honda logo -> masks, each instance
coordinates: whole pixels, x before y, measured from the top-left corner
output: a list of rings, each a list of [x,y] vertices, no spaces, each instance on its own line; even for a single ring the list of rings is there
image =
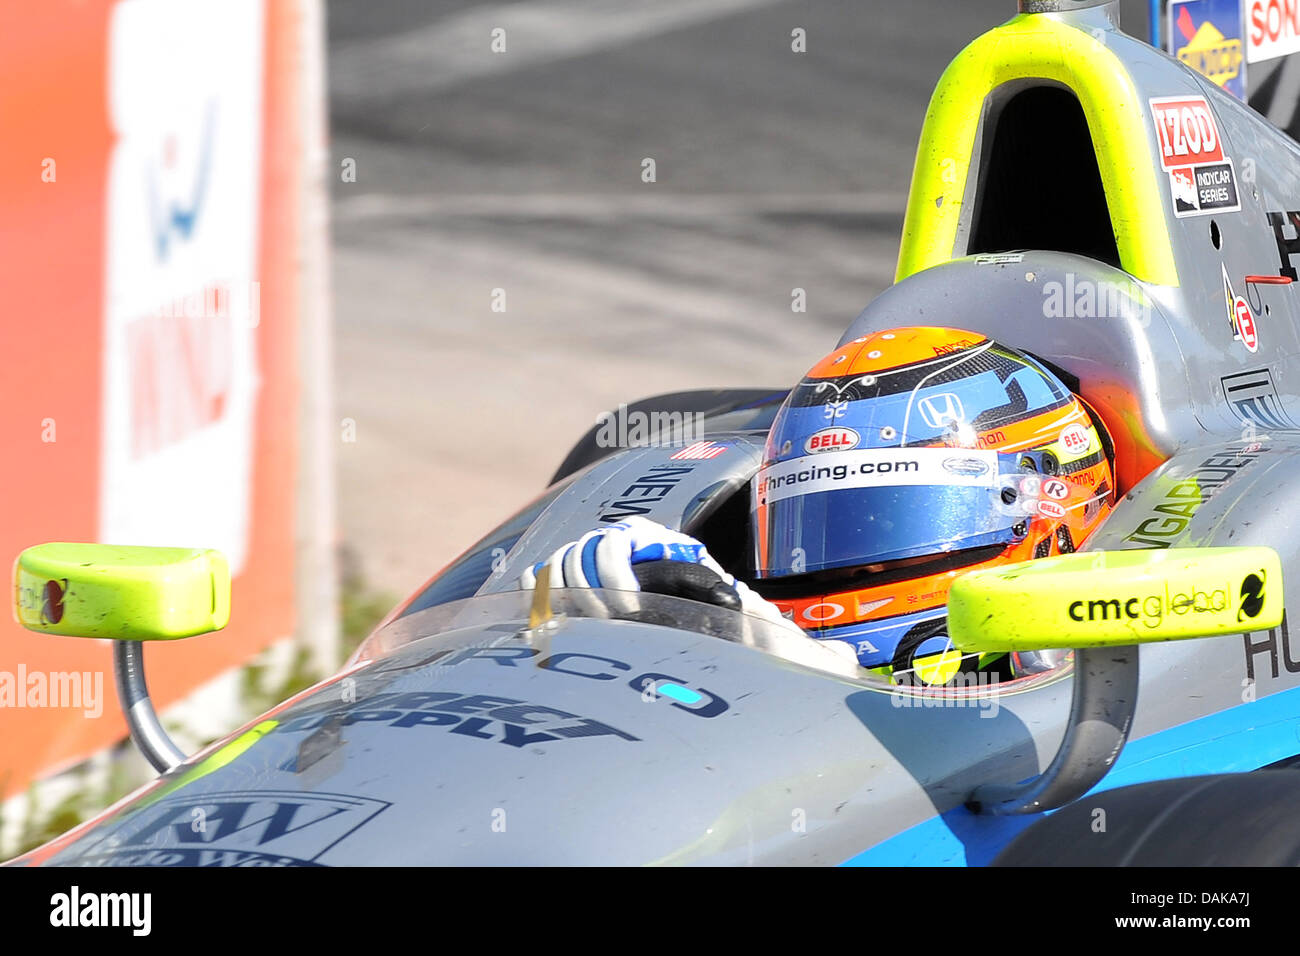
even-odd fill
[[[931,428],[942,428],[954,422],[964,421],[964,412],[959,397],[952,393],[943,393],[918,400],[918,406],[923,418]]]

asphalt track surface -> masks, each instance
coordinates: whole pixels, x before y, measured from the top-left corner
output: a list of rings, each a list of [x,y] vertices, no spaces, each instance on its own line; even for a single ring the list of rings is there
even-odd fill
[[[336,416],[351,420],[353,440],[337,446],[341,539],[372,586],[404,595],[540,490],[570,447],[603,410],[653,394],[689,388],[792,385],[831,346],[857,313],[892,281],[914,152],[929,94],[946,64],[970,39],[1015,14],[1014,0],[965,0],[902,2],[823,0],[551,0],[498,4],[429,0],[329,0],[329,38]],[[1124,3],[1127,31],[1146,37],[1145,3]],[[806,312],[791,311],[795,288],[806,291]],[[805,30],[806,52],[791,51],[795,29]],[[655,183],[642,182],[646,158],[655,160]],[[496,28],[504,30],[505,52],[490,49]]]

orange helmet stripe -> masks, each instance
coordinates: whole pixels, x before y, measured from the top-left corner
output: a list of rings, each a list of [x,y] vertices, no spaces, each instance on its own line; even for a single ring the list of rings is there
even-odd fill
[[[911,327],[878,332],[855,340],[829,354],[814,366],[808,374],[809,378],[826,378],[886,371],[900,368],[965,350],[987,341],[983,335],[954,329],[927,327]]]

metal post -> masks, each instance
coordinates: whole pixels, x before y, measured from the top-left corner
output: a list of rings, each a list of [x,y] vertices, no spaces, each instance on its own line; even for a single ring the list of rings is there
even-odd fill
[[[1040,776],[1020,784],[988,784],[975,788],[966,804],[974,812],[999,815],[1035,813],[1058,808],[1086,793],[1106,775],[1126,743],[1136,706],[1139,677],[1138,646],[1076,649],[1073,697],[1069,723],[1056,757]]]
[[[163,727],[150,698],[145,679],[142,641],[116,640],[114,644],[114,675],[120,705],[133,741],[153,767],[161,773],[165,773],[184,761],[187,757],[171,739]]]

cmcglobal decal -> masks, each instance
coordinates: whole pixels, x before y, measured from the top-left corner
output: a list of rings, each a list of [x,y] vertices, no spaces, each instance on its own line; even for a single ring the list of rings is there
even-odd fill
[[[1260,455],[1268,451],[1267,447],[1257,447],[1254,452],[1212,455],[1198,464],[1186,475],[1180,477],[1167,488],[1160,503],[1153,507],[1153,514],[1142,521],[1124,540],[1152,548],[1169,548],[1186,529],[1191,519],[1198,510],[1241,471],[1257,461]],[[1174,478],[1172,470],[1165,478]]]
[[[1072,600],[1067,607],[1067,613],[1071,620],[1078,622],[1141,621],[1144,626],[1151,629],[1159,628],[1167,617],[1206,613],[1221,613],[1230,610],[1232,589],[1230,585],[1206,589],[1192,588],[1190,592],[1173,592],[1167,585],[1162,594],[1151,594],[1146,596],[1096,597]]]

